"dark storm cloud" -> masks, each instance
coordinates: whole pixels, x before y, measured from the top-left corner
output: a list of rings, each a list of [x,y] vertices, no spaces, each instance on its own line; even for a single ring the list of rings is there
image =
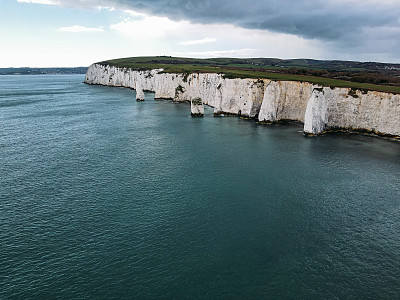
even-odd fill
[[[298,0],[294,1],[284,0],[256,0],[250,1],[228,0],[147,0],[89,1],[61,1],[67,5],[72,3],[92,6],[104,5],[120,7],[169,17],[170,19],[177,20],[185,19],[200,23],[228,23],[251,29],[259,29],[291,34],[311,39],[332,40],[346,39],[350,37],[358,38],[357,35],[362,33],[366,29],[387,26],[400,28],[399,18],[400,14],[400,4],[394,0],[366,0],[362,1],[350,0]]]
[[[188,20],[194,23],[226,23],[249,29],[269,30],[273,32],[290,34],[309,39],[313,39],[324,42],[328,50],[339,54],[364,53],[368,59],[393,60],[400,60],[400,54],[398,50],[400,42],[400,0],[256,0],[250,1],[228,0],[99,0],[57,0],[64,6],[79,6],[88,8],[102,6],[114,7],[118,9],[129,9],[154,15],[165,16],[173,20]],[[227,32],[227,36],[234,33]]]

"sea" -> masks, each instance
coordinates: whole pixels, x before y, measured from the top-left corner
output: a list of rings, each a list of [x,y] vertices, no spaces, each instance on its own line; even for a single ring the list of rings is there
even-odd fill
[[[144,102],[135,102],[135,92],[131,89],[85,85],[83,75],[0,76],[0,299],[400,299],[400,144],[375,137],[351,134],[334,134],[311,138],[303,136],[301,125],[265,125],[235,117],[214,117],[212,108],[207,107],[203,118],[190,117],[190,104],[154,100],[154,94],[147,93]]]

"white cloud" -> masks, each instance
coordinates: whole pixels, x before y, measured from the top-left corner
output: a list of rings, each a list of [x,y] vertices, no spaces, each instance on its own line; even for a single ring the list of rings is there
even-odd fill
[[[72,26],[59,28],[59,31],[66,32],[75,32],[73,33],[82,32],[102,32],[104,31],[103,28],[99,27],[96,28],[86,27],[78,25],[76,25]]]
[[[131,20],[127,19],[119,23],[111,25],[110,28],[119,32],[122,34],[135,39],[142,40],[158,38],[164,37],[168,31],[172,31],[178,29],[181,23],[172,21],[170,19],[163,17],[159,17],[149,16],[143,15],[144,17],[138,20]]]
[[[196,45],[210,43],[216,42],[218,40],[215,38],[203,38],[205,39],[196,40],[186,41],[178,43],[181,45],[186,45],[184,46],[191,45]]]
[[[138,12],[131,10],[124,10],[124,12],[132,16],[137,17],[142,17],[146,16],[146,14]]]
[[[131,49],[130,56],[141,55],[151,55],[142,52],[141,50],[151,45],[152,53],[159,55],[172,55],[206,57],[236,56],[241,57],[269,57],[292,58],[300,57],[315,58],[324,58],[325,48],[323,43],[315,40],[308,40],[294,35],[270,32],[266,30],[246,29],[230,24],[195,24],[186,20],[174,21],[164,17],[156,17],[140,13],[132,12],[131,16],[116,24],[109,27],[127,38],[135,45],[135,50]],[[182,46],[191,46],[189,52]],[[203,38],[206,32],[207,37]],[[197,37],[200,39],[192,39]]]
[[[17,0],[17,2],[22,3],[28,3],[37,4],[54,5],[58,5],[59,3],[58,1],[48,0]]]
[[[97,8],[99,11],[104,10],[111,12],[115,11],[115,7],[113,6],[98,6]]]
[[[222,50],[210,51],[188,52],[177,52],[174,54],[179,56],[182,55],[204,58],[203,57],[209,58],[214,57],[253,57],[257,55],[260,51],[259,49],[233,49],[231,50]]]

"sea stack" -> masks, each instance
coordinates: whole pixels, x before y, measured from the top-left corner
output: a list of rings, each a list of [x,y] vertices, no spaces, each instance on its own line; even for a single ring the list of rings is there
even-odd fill
[[[203,117],[204,113],[204,105],[202,100],[200,97],[196,97],[191,100],[191,115],[194,117]]]
[[[144,92],[142,88],[137,88],[136,91],[136,101],[144,101],[145,97]]]

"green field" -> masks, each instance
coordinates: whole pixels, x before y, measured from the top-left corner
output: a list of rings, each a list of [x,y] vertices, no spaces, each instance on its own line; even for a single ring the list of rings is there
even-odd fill
[[[134,70],[145,70],[162,68],[164,73],[221,73],[227,78],[261,78],[275,80],[297,81],[308,82],[324,86],[337,87],[345,87],[354,89],[380,91],[400,94],[400,85],[396,84],[397,76],[392,76],[394,82],[387,85],[357,82],[319,76],[300,75],[290,74],[290,71],[294,68],[301,68],[295,70],[302,70],[310,72],[320,70],[329,75],[336,74],[331,72],[347,72],[346,74],[353,74],[356,76],[363,72],[369,72],[366,74],[378,74],[389,68],[386,66],[398,66],[389,64],[334,61],[300,60],[285,60],[266,58],[256,58],[248,59],[226,58],[205,59],[183,58],[164,56],[159,56],[155,57],[136,57],[116,59],[100,62],[100,64],[128,68]]]

